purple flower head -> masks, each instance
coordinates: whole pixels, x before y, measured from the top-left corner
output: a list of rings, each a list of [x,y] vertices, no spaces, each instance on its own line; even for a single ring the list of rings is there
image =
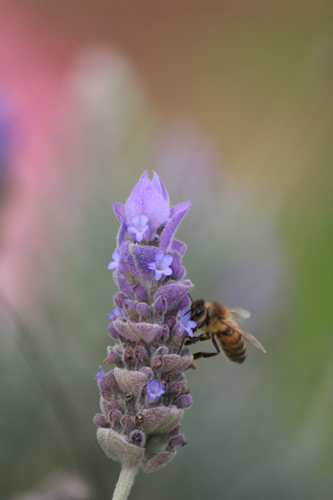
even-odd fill
[[[111,309],[111,313],[108,316],[109,319],[115,320],[120,317],[126,318],[125,312],[121,309],[117,307]]]
[[[146,386],[147,394],[147,395],[149,399],[154,400],[158,398],[164,394],[165,392],[163,384],[159,381],[155,380],[153,380],[149,382],[150,383]]]
[[[145,214],[140,216],[134,216],[132,219],[132,225],[131,225],[127,227],[127,231],[135,237],[135,241],[140,242],[141,242],[144,237],[147,241],[147,235],[149,232],[149,228],[147,222],[148,222],[148,218]]]
[[[159,176],[154,171],[152,182],[147,176],[147,170],[141,177],[138,183],[133,190],[125,205],[118,202],[113,202],[114,213],[122,225],[121,236],[119,240],[119,244],[124,243],[126,228],[129,233],[137,242],[141,242],[144,237],[148,241],[152,241],[161,234],[161,242],[163,237],[163,243],[161,246],[166,249],[172,244],[173,237],[179,224],[189,209],[191,202],[186,202],[171,208],[169,206],[169,196]]]
[[[119,264],[121,259],[121,255],[118,249],[119,248],[115,248],[115,251],[113,252],[112,257],[114,260],[114,261],[109,263],[108,268],[109,270],[116,269],[117,273],[119,273]]]
[[[152,262],[147,265],[148,268],[155,271],[154,280],[158,281],[159,280],[161,279],[163,275],[168,276],[172,275],[173,270],[169,267],[173,260],[173,257],[170,255],[163,256],[165,255],[160,251],[155,254],[155,262]]]
[[[191,320],[190,308],[188,307],[187,307],[180,311],[180,316],[179,325],[182,330],[187,332],[187,334],[191,337],[193,337],[193,333],[192,329],[196,327],[197,325],[196,321]]]

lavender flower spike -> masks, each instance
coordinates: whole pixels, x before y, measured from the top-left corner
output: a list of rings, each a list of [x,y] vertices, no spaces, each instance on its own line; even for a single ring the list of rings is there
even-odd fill
[[[97,426],[97,438],[106,456],[122,463],[122,470],[114,495],[114,500],[126,500],[139,468],[149,474],[169,463],[176,455],[175,447],[187,442],[180,430],[180,423],[184,414],[184,409],[191,406],[192,399],[186,388],[186,381],[183,371],[190,368],[193,358],[184,344],[185,335],[193,335],[192,329],[196,326],[188,314],[189,294],[194,285],[188,280],[184,280],[186,272],[181,262],[186,246],[174,238],[177,226],[189,209],[190,202],[170,208],[168,192],[155,172],[151,182],[145,172],[133,190],[125,206],[117,202],[113,203],[115,213],[121,225],[118,235],[118,244],[108,269],[114,269],[113,277],[120,290],[114,296],[115,307],[111,309],[109,331],[116,344],[108,347],[108,356],[104,362],[116,366],[106,374],[101,367],[95,377],[101,392],[100,407],[102,412],[95,415],[94,422]]]

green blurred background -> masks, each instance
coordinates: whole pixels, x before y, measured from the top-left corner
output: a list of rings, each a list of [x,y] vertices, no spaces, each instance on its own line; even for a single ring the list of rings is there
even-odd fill
[[[114,249],[118,225],[111,208],[111,199],[124,203],[144,170],[157,170],[170,193],[172,204],[191,199],[194,203],[177,236],[189,246],[184,261],[188,276],[196,285],[193,295],[249,309],[253,316],[243,325],[267,347],[266,356],[249,346],[246,364],[235,367],[222,356],[197,362],[197,369],[187,375],[194,403],[183,419],[182,429],[191,444],[179,450],[174,462],[153,475],[138,475],[131,498],[252,500],[257,499],[333,499],[333,344],[332,281],[333,155],[333,3],[322,1],[168,1],[4,0],[0,7],[0,319],[1,323],[0,454],[0,497],[8,500],[93,499],[110,498],[121,466],[107,459],[97,445],[92,417],[98,410],[99,394],[93,376],[106,355],[108,315],[116,289],[107,267]]]

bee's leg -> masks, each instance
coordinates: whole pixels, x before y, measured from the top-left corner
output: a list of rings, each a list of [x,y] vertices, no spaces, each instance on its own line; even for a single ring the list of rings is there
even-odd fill
[[[212,338],[211,334],[202,334],[198,337],[196,338],[200,341],[204,341],[212,339]]]
[[[200,338],[195,336],[191,337],[188,337],[185,342],[185,346],[192,345],[196,343],[196,342],[200,340]]]
[[[194,360],[201,358],[207,358],[215,356],[219,354],[220,353],[220,349],[217,343],[214,335],[210,336],[207,338],[201,338],[205,336],[203,335],[199,337],[199,340],[207,340],[211,338],[211,339],[216,350],[217,351],[213,353],[201,352],[194,353],[193,356]]]
[[[194,336],[192,337],[188,337],[185,342],[185,345],[192,345],[199,341],[204,341],[209,340],[212,338],[210,334],[202,334],[198,337]]]
[[[185,346],[190,345],[192,345],[199,341],[204,341],[212,339],[211,335],[209,334],[202,334],[198,337],[194,336],[193,337],[189,337],[185,342]]]
[[[197,324],[197,325],[193,330],[194,332],[198,330],[203,327],[206,323],[206,321],[203,321]]]

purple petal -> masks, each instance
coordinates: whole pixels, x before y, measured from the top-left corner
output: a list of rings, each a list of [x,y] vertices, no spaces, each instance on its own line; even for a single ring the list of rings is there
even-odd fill
[[[114,260],[114,261],[109,263],[108,268],[109,269],[111,270],[116,268],[117,270],[118,273],[119,271],[118,269],[121,258],[121,255],[117,247],[116,248],[114,252],[113,251],[112,257]]]
[[[146,386],[147,394],[148,398],[153,400],[158,398],[162,396],[165,392],[165,391],[163,384],[159,381],[153,380],[149,382],[150,383]]]
[[[170,255],[166,255],[163,260],[163,265],[167,267],[172,263],[173,259],[174,258]]]
[[[169,206],[169,196],[166,189],[163,184],[163,183],[155,171],[153,171],[153,177],[152,184],[156,191],[158,191],[160,195],[161,194],[163,198],[167,203]]]
[[[141,242],[144,237],[148,240],[149,232],[149,228],[147,224],[149,218],[145,215],[141,215],[139,216],[134,216],[132,219],[132,225],[128,225],[127,231],[131,234],[135,235],[136,241]]]
[[[133,217],[143,214],[149,217],[148,223],[151,235],[153,234],[160,225],[166,222],[169,216],[169,206],[160,193],[155,189],[150,181],[144,173],[139,182],[134,188],[129,198],[126,203],[126,208],[128,220],[131,221]]]
[[[156,270],[155,272],[154,279],[155,281],[159,281],[162,277],[163,276],[163,272],[159,270]]]
[[[163,266],[164,260],[164,255],[161,251],[157,251],[159,252],[156,252],[155,257],[156,269],[157,267],[160,271],[162,269],[159,269]]]
[[[177,228],[181,221],[187,213],[190,207],[192,202],[186,202],[176,206],[171,209],[170,212],[171,217],[165,228],[162,233],[160,239],[160,246],[165,249],[169,249],[168,248],[172,242],[173,235],[176,233]]]
[[[108,318],[115,320],[116,319],[119,317],[125,317],[125,314],[123,310],[117,307],[111,309],[111,313],[108,316]]]
[[[185,327],[185,330],[190,337],[194,337],[192,336],[194,335],[192,330],[190,326],[189,325],[186,329]]]
[[[122,222],[126,223],[127,222],[126,207],[121,203],[113,201],[113,206],[114,212],[119,222],[124,223]]]
[[[98,385],[100,386],[101,382],[104,380],[105,376],[105,374],[103,369],[100,365],[100,370],[97,372],[93,378],[97,381]]]
[[[165,276],[169,276],[172,275],[173,272],[172,269],[171,269],[168,267],[162,271]]]

